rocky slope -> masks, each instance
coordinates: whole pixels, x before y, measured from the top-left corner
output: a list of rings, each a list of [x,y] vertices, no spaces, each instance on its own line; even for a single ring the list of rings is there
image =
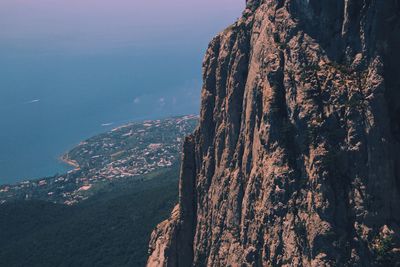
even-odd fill
[[[170,219],[160,224],[152,235],[148,266],[394,266],[400,262],[400,153],[400,21],[400,0],[249,0],[242,17],[236,23],[212,40],[205,57],[200,126],[186,141],[180,180],[180,200]]]

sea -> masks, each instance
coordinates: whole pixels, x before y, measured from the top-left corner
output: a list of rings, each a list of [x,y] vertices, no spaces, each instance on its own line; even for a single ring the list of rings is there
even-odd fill
[[[70,168],[58,160],[61,155],[84,139],[131,121],[160,118],[176,115],[197,113],[199,109],[201,58],[199,52],[173,58],[173,51],[157,51],[160,55],[154,55],[155,51],[149,51],[154,58],[149,63],[145,50],[142,54],[126,51],[108,55],[80,56],[73,58],[34,56],[25,59],[17,64],[14,60],[0,62],[0,72],[2,76],[0,83],[2,89],[0,95],[0,121],[1,125],[0,138],[0,183],[11,183],[21,180],[66,172]],[[165,59],[163,52],[171,58]]]
[[[179,23],[164,28],[162,20],[152,28],[158,27],[152,35],[139,40],[135,36],[131,36],[129,28],[117,36],[110,35],[106,27],[103,35],[81,37],[78,27],[69,31],[74,36],[64,40],[66,35],[45,35],[47,39],[41,40],[42,35],[20,38],[12,37],[0,41],[0,184],[13,184],[24,180],[50,176],[68,171],[71,167],[59,161],[60,156],[83,140],[129,122],[161,118],[178,115],[195,114],[199,112],[203,56],[212,37],[239,16],[243,5],[242,1],[237,1],[237,7],[225,10],[219,16],[217,12],[208,20],[207,9],[188,25]],[[137,20],[132,26],[132,35],[136,34],[133,28],[142,26]],[[208,1],[211,8],[215,8],[215,1]],[[5,21],[12,27],[13,17]],[[29,33],[36,29],[22,29]],[[5,20],[4,16],[0,21],[0,27]]]

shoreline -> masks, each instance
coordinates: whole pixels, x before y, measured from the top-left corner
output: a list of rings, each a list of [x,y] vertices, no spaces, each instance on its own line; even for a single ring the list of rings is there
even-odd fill
[[[63,155],[58,159],[62,162],[72,167],[74,167],[74,170],[79,170],[80,168],[80,166],[77,161],[73,160],[68,158],[68,154],[65,154]]]
[[[71,171],[76,171],[81,170],[79,163],[75,160],[69,158],[69,151],[64,153],[53,156],[52,161],[57,164],[57,168],[54,168],[55,170],[48,173],[46,172],[42,174],[21,176],[16,177],[6,182],[0,180],[0,187],[8,185],[16,185],[22,182],[38,180],[47,178],[59,174],[64,175]],[[148,121],[156,121],[161,120],[182,118],[183,119],[199,118],[199,115],[194,113],[195,114],[177,115],[172,116],[148,117],[149,116],[140,117],[136,119],[124,122],[120,126],[118,122],[113,129],[107,131],[103,130],[101,132],[93,134],[88,138],[82,140],[85,140],[77,144],[74,144],[71,150],[79,146],[83,142],[85,142],[90,139],[97,136],[122,129],[130,126],[134,124],[142,124]],[[56,164],[51,163],[51,167]]]

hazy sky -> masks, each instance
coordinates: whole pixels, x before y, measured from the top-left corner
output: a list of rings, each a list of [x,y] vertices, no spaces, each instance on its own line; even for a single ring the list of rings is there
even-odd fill
[[[132,46],[145,46],[174,45],[174,42],[185,42],[189,43],[200,39],[205,35],[215,31],[216,26],[222,29],[237,18],[244,6],[244,0],[147,0],[143,1],[131,0],[0,0],[0,42],[3,46],[2,55],[6,51],[4,47],[8,47],[9,54],[15,51],[21,52],[25,50],[50,53],[59,51],[66,52],[96,52],[109,49]]]

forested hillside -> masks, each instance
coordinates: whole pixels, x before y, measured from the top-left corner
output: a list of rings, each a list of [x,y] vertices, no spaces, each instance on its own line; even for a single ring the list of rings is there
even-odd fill
[[[111,184],[103,191],[86,201],[74,206],[68,206],[36,201],[23,201],[8,203],[0,205],[0,265],[9,267],[18,266],[42,267],[49,266],[144,266],[147,255],[147,245],[151,232],[158,222],[166,218],[177,201],[178,185],[177,187],[178,167],[173,167],[143,177],[142,181],[134,183],[117,183]]]

